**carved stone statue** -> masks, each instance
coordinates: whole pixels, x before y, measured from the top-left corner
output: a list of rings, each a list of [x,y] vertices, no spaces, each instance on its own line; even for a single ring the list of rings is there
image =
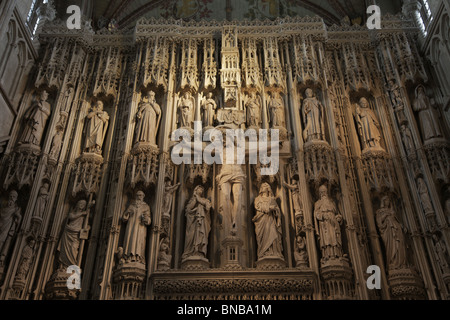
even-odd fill
[[[343,256],[341,233],[340,225],[342,221],[342,216],[338,211],[334,202],[329,198],[326,184],[319,187],[319,195],[320,199],[314,204],[314,217],[316,222],[315,226],[316,232],[319,237],[322,254],[322,259],[326,260],[338,258]]]
[[[426,184],[423,178],[419,177],[417,180],[417,186],[419,194],[424,211],[426,213],[434,212],[432,204],[429,195],[428,189]]]
[[[182,260],[194,257],[202,258],[206,258],[207,253],[208,239],[211,226],[211,220],[210,216],[211,202],[207,199],[203,197],[204,189],[201,185],[197,185],[194,190],[192,196],[185,207],[186,227],[184,251],[182,256]]]
[[[172,260],[172,255],[169,254],[169,238],[166,237],[161,240],[159,252],[158,256],[157,269],[160,270],[166,270],[170,268],[171,258]]]
[[[61,148],[62,144],[63,132],[62,130],[57,130],[55,134],[52,139],[51,146],[49,154],[49,157],[56,160],[59,155]]]
[[[33,215],[34,217],[43,218],[43,216],[47,202],[48,202],[49,192],[49,184],[45,182],[44,182],[42,186],[40,188],[38,194],[37,201],[36,199],[35,209]]]
[[[313,96],[313,91],[309,87],[305,92],[306,97],[303,102],[302,111],[305,124],[305,128],[303,133],[303,137],[306,142],[314,140],[324,140],[324,107],[317,98]]]
[[[219,211],[225,218],[226,232],[230,231],[232,235],[235,234],[237,226],[236,224],[237,218],[240,213],[242,207],[243,197],[242,191],[246,176],[242,169],[242,165],[235,163],[227,163],[226,156],[227,151],[225,147],[223,151],[222,165],[219,173],[216,177],[216,181],[219,188]],[[237,158],[235,153],[235,155],[235,161]],[[235,148],[236,153],[237,148]]]
[[[215,114],[215,110],[217,109],[217,105],[214,99],[211,92],[210,91],[207,95],[206,99],[202,102],[202,126],[206,127],[213,126]]]
[[[273,92],[271,99],[269,102],[268,107],[270,112],[271,126],[274,127],[286,127],[285,125],[285,121],[284,104],[283,100],[280,96],[278,92]]]
[[[386,254],[386,259],[387,265],[390,270],[403,268],[407,266],[406,246],[405,239],[402,229],[402,226],[396,217],[394,209],[392,208],[389,196],[384,196],[381,200],[381,206],[376,212],[376,219],[377,225],[384,243]]]
[[[8,245],[5,246],[5,243],[9,243],[11,239],[16,233],[19,227],[22,218],[21,213],[21,208],[17,204],[18,194],[15,190],[11,190],[9,194],[8,199],[7,205],[0,209],[0,251],[3,257],[6,252]]]
[[[156,144],[156,136],[158,131],[161,115],[161,109],[155,99],[155,93],[150,90],[147,94],[148,101],[140,101],[138,109],[136,116],[136,125],[135,136],[134,138],[135,142],[147,142],[151,144]]]
[[[20,280],[24,280],[25,279],[31,265],[33,259],[34,253],[34,248],[36,241],[32,238],[31,238],[27,240],[27,244],[24,247],[21,254],[20,260],[15,278],[16,279]]]
[[[78,257],[80,242],[80,233],[83,227],[83,223],[85,218],[88,213],[87,201],[82,199],[77,202],[74,211],[69,212],[66,225],[63,232],[58,248],[59,254],[59,262],[62,267],[67,267],[71,265],[78,265]]]
[[[374,112],[369,108],[368,102],[363,96],[359,101],[359,103],[356,109],[356,118],[358,126],[359,133],[361,137],[363,146],[363,150],[369,148],[381,148],[380,143],[381,139],[381,135],[379,130],[380,126],[378,119]]]
[[[296,215],[301,213],[300,196],[299,189],[298,185],[297,180],[293,179],[292,182],[292,184],[289,184],[285,182],[283,182],[283,185],[287,188],[291,190],[292,200],[293,201],[294,213]]]
[[[126,257],[127,262],[131,262],[135,261],[145,263],[145,251],[147,231],[147,226],[151,225],[150,209],[149,205],[144,200],[145,195],[143,191],[140,190],[136,192],[135,198],[122,215],[122,221],[126,222],[126,226],[123,243],[124,256]]]
[[[424,142],[432,138],[443,136],[439,124],[439,120],[431,103],[429,98],[425,95],[425,89],[422,85],[418,85],[415,90],[415,100],[413,104],[414,111],[418,112],[419,120],[423,138]]]
[[[163,216],[169,217],[170,215],[171,208],[172,204],[173,194],[178,188],[180,185],[180,183],[174,184],[175,185],[170,185],[170,180],[166,180],[165,183],[165,187],[163,199],[162,212]]]
[[[249,98],[249,99],[245,105],[247,113],[247,126],[250,127],[254,127],[259,128],[261,125],[261,106],[259,98],[256,96],[254,92],[251,92]]]
[[[44,89],[41,93],[39,102],[33,105],[25,114],[25,118],[27,122],[21,141],[23,143],[27,143],[35,145],[40,146],[41,139],[45,128],[46,123],[51,112],[51,105],[47,102],[48,94]]]
[[[184,93],[184,94],[180,99],[178,103],[178,122],[181,128],[182,127],[186,127],[191,128],[193,122],[194,100],[190,93],[188,91]]]
[[[438,260],[439,265],[443,273],[446,274],[450,273],[450,270],[448,252],[446,246],[442,239],[441,240],[437,234],[432,234],[432,238],[434,242],[434,247]]]
[[[299,268],[307,268],[308,266],[308,257],[306,247],[306,238],[303,236],[298,235],[297,237],[296,235],[296,241],[294,254],[294,258],[296,262],[296,267]]]
[[[86,135],[85,146],[84,151],[87,152],[101,154],[103,142],[105,137],[109,119],[109,116],[107,112],[103,110],[103,101],[98,100],[95,107],[90,111],[86,117],[87,120],[86,125]]]
[[[259,195],[256,197],[254,205],[256,210],[256,213],[252,220],[255,225],[255,231],[257,243],[257,255],[259,260],[266,257],[276,257],[284,259],[282,252],[282,239],[281,216],[281,211],[277,203],[270,186],[268,183],[263,183],[260,188]]]
[[[401,126],[400,131],[401,129],[402,139],[403,140],[407,153],[408,154],[412,154],[410,153],[414,152],[415,147],[411,132],[408,126],[404,123]]]

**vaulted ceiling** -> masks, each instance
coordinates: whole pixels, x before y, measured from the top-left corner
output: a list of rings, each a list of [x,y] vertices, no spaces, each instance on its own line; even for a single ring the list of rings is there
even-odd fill
[[[66,6],[78,2],[83,8],[83,12],[94,20],[93,28],[102,28],[113,20],[120,29],[133,26],[140,17],[159,17],[180,19],[213,20],[273,19],[279,16],[321,16],[328,25],[339,24],[342,19],[348,19],[354,23],[360,23],[366,19],[366,7],[374,2],[372,0],[77,0],[56,0],[57,10],[64,15]],[[376,4],[380,6],[382,13],[398,13],[401,9],[402,0],[377,0]]]

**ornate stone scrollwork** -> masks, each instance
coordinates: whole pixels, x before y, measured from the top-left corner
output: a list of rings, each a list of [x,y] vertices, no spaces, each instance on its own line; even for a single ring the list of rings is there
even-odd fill
[[[72,193],[74,196],[80,192],[84,192],[85,194],[96,193],[99,189],[103,166],[103,156],[93,153],[85,153],[75,160],[75,165],[73,170],[74,174],[74,180],[73,184]]]
[[[375,151],[369,150],[361,155],[361,160],[364,172],[365,179],[367,184],[369,188],[375,191],[380,192],[385,189],[394,190],[396,185],[396,178],[395,174],[393,170],[393,166],[392,161],[389,156],[385,151]]]
[[[28,145],[22,145],[17,147],[16,147],[12,155],[9,155],[9,159],[7,161],[7,171],[5,180],[3,186],[5,190],[13,183],[17,183],[19,189],[25,185],[31,185],[34,181],[39,160],[40,148],[36,146]]]
[[[313,183],[318,187],[323,180],[327,180],[331,185],[339,183],[338,182],[337,165],[334,153],[331,147],[327,142],[323,141],[324,142],[319,142],[309,143],[305,144],[304,151],[304,156],[306,176],[308,182]]]
[[[130,186],[133,188],[139,183],[142,182],[145,187],[155,184],[157,180],[159,148],[153,145],[137,143],[133,148],[131,152],[128,168],[128,174]]]

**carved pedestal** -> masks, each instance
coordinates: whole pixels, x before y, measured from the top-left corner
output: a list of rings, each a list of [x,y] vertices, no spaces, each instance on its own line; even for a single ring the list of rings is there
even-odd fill
[[[202,270],[209,269],[210,265],[209,260],[201,256],[191,256],[182,260],[181,265],[182,269],[189,270]]]
[[[330,259],[325,262],[321,264],[321,275],[324,281],[324,292],[327,299],[332,300],[346,300],[354,298],[354,290],[352,284],[352,270],[347,259],[345,258],[338,259]]]
[[[137,300],[143,298],[144,290],[144,281],[146,274],[146,269],[144,264],[139,262],[127,262],[129,263],[120,264],[116,267],[113,273],[113,279],[112,294],[114,300]]]
[[[242,254],[242,249],[243,241],[237,237],[232,235],[225,238],[222,242],[222,248],[221,253],[222,257],[221,261],[222,261],[225,269],[235,269],[239,270],[243,268],[242,267],[239,261]]]
[[[388,275],[388,281],[390,286],[390,290],[392,299],[399,300],[420,300],[425,299],[426,296],[423,284],[421,279],[415,271],[409,268],[402,268],[404,269],[389,270]]]
[[[275,257],[269,256],[258,259],[256,262],[256,267],[257,269],[270,270],[281,269],[286,267],[286,263],[283,258],[274,256]]]
[[[67,281],[71,274],[66,272],[66,269],[60,268],[55,271],[51,276],[49,280],[46,285],[45,290],[46,299],[51,300],[70,300],[77,299],[80,292],[80,290],[74,289],[68,290]]]

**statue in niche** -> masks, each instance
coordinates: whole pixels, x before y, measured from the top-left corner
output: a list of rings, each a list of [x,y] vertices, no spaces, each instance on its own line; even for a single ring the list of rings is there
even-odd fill
[[[271,123],[272,127],[286,127],[285,122],[284,104],[283,100],[278,92],[274,91],[276,92],[273,92],[270,100],[268,106],[269,112],[270,110],[270,115]]]
[[[86,217],[89,209],[86,200],[81,199],[75,204],[75,209],[68,214],[67,223],[65,227],[57,250],[59,251],[59,259],[60,267],[67,267],[71,265],[78,265],[78,257],[80,242],[80,234],[83,228],[83,224]]]
[[[64,93],[64,97],[61,106],[61,111],[66,112],[66,113],[69,111],[74,93],[74,88],[72,87],[68,87]]]
[[[62,144],[63,132],[62,130],[57,130],[55,134],[52,139],[49,155],[49,158],[53,159],[57,159],[57,158],[59,155],[61,148]]]
[[[93,107],[86,117],[87,120],[86,125],[86,137],[84,150],[85,152],[101,154],[103,142],[105,137],[109,119],[109,116],[107,112],[103,110],[103,102],[100,100],[98,100],[95,107]]]
[[[443,240],[435,233],[432,233],[432,238],[434,242],[434,247],[438,260],[437,258],[440,267],[443,273],[446,274],[450,273],[450,271],[448,253],[446,246]]]
[[[33,215],[33,217],[37,217],[41,219],[42,219],[49,196],[49,183],[45,182],[44,182],[42,186],[40,188],[38,194]]]
[[[296,263],[296,267],[299,268],[307,268],[308,266],[308,257],[306,247],[306,239],[304,236],[298,235],[297,234],[296,239],[294,257]]]
[[[259,128],[261,125],[261,104],[259,99],[256,95],[254,91],[249,94],[249,98],[245,105],[247,113],[247,126],[250,127],[254,127]]]
[[[419,177],[417,180],[417,187],[421,201],[425,214],[426,213],[434,212],[432,204],[429,195],[427,186],[423,178]]]
[[[439,137],[443,136],[439,124],[439,120],[431,103],[429,98],[426,95],[424,86],[420,85],[415,88],[415,99],[413,105],[414,111],[418,112],[419,120],[423,138],[424,142],[432,138]]]
[[[202,103],[202,122],[203,120],[202,126],[204,127],[208,127],[213,126],[214,122],[215,114],[217,108],[217,104],[215,100],[213,98],[212,92],[209,92],[206,97],[206,98]]]
[[[173,256],[168,253],[170,253],[169,248],[170,250],[169,243],[169,239],[168,237],[164,237],[161,241],[160,243],[160,247],[158,256],[157,260],[157,269],[160,270],[165,270],[170,269],[170,265],[172,257]]]
[[[281,211],[277,203],[269,184],[265,182],[261,185],[258,196],[256,197],[254,205],[256,210],[256,214],[252,219],[255,225],[255,231],[257,243],[257,255],[259,260],[265,257],[276,257],[284,259],[282,252],[282,239],[281,216]]]
[[[203,197],[204,190],[203,186],[199,185],[194,188],[192,197],[188,202],[185,208],[186,224],[185,242],[184,251],[182,255],[182,261],[192,257],[206,258],[207,253],[208,239],[211,227],[211,220],[210,216],[211,202],[207,199]]]
[[[359,100],[359,104],[356,108],[356,118],[358,126],[359,133],[361,137],[363,145],[363,150],[370,148],[381,148],[380,143],[381,139],[381,135],[379,130],[380,126],[379,122],[373,110],[370,109],[367,99],[363,97]]]
[[[406,151],[408,155],[413,153],[415,149],[414,140],[413,142],[412,134],[409,128],[406,123],[403,123],[400,128],[401,133],[402,135],[402,139],[404,143]]]
[[[326,185],[319,186],[319,200],[315,202],[314,208],[315,228],[320,241],[320,245],[322,253],[322,259],[326,260],[338,258],[343,256],[341,232],[340,226],[342,222],[342,216],[338,211],[334,202],[328,197],[328,189]]]
[[[15,278],[17,280],[25,280],[26,277],[30,268],[33,259],[34,253],[34,247],[36,242],[31,236],[28,240],[27,238],[27,243],[24,247],[21,254],[20,260]]]
[[[41,92],[39,101],[35,104],[26,112],[24,116],[27,121],[25,129],[22,138],[21,143],[26,143],[35,145],[40,146],[41,139],[44,131],[47,120],[51,113],[51,105],[47,102],[48,94],[45,90]]]
[[[403,228],[397,218],[394,210],[392,207],[389,196],[384,196],[381,200],[380,208],[376,212],[376,219],[377,225],[382,237],[385,248],[387,265],[389,270],[400,269],[407,266],[406,245],[405,238],[403,232]]]
[[[149,205],[144,201],[145,193],[140,190],[135,193],[135,198],[124,212],[122,215],[122,221],[126,222],[126,226],[123,243],[123,253],[126,258],[127,262],[135,262],[145,263],[145,251],[147,232],[147,228],[151,223],[151,214]]]
[[[170,180],[166,179],[168,180],[165,180],[165,187],[163,199],[162,211],[162,215],[166,217],[170,217],[172,203],[173,197],[174,192],[177,190],[180,185],[180,183],[174,184],[175,185],[170,185]]]
[[[147,101],[142,100],[139,104],[138,110],[136,116],[136,125],[134,143],[145,142],[155,145],[156,143],[156,137],[158,130],[161,117],[161,109],[159,105],[156,101],[154,92],[150,90],[147,94]]]
[[[292,182],[292,184],[289,184],[285,182],[283,182],[283,185],[287,188],[291,190],[291,193],[293,202],[294,212],[295,216],[296,216],[301,213],[300,196],[298,184],[297,180],[293,179]]]
[[[12,237],[15,235],[19,228],[20,223],[22,218],[21,212],[21,208],[17,205],[18,193],[14,190],[10,190],[8,197],[8,201],[6,205],[0,209],[0,244],[1,260],[3,261],[5,255]]]
[[[182,97],[179,100],[177,110],[178,108],[178,122],[180,126],[180,127],[184,127],[191,128],[193,122],[194,100],[189,91],[186,91]]]
[[[324,140],[324,107],[317,98],[313,96],[313,90],[308,87],[305,91],[306,97],[303,102],[302,111],[305,124],[305,128],[303,132],[303,137],[306,142],[317,140]]]
[[[220,172],[216,177],[216,181],[219,188],[219,212],[225,216],[226,229],[228,225],[229,222],[231,227],[230,232],[232,235],[236,235],[237,227],[236,222],[242,208],[243,198],[243,188],[246,176],[242,169],[242,167],[237,161],[237,152],[238,148],[234,147],[234,161],[227,161],[226,157],[227,155],[227,144],[225,144],[221,159],[222,164],[221,167]],[[228,232],[227,228],[225,232]],[[233,163],[226,163],[231,162]]]

